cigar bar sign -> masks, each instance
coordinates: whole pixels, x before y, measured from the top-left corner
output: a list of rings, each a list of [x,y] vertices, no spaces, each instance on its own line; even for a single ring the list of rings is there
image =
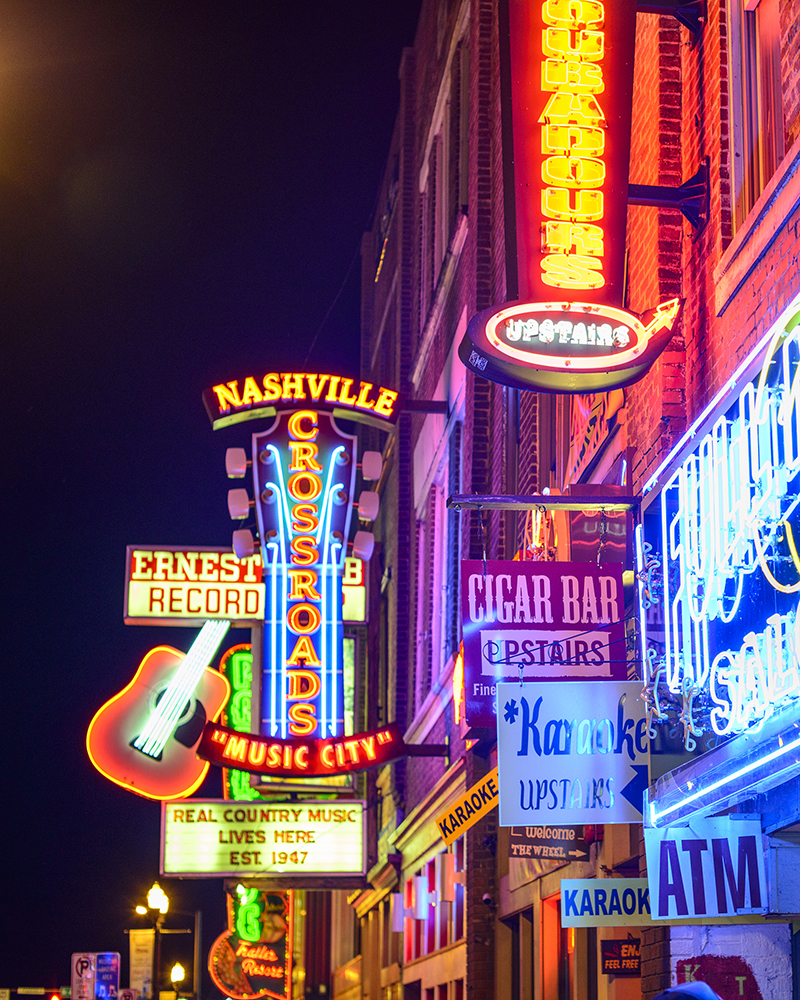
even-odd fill
[[[626,679],[627,669],[623,614],[621,564],[557,563],[470,560],[462,562],[462,615],[464,650],[465,717],[470,726],[494,727],[496,685],[498,681],[527,680]]]
[[[636,0],[582,0],[508,0],[507,30],[502,33],[501,55],[506,66],[503,100],[505,113],[504,149],[507,204],[515,206],[507,224],[507,256],[512,287],[515,273],[519,299],[475,316],[459,348],[461,360],[477,374],[513,387],[558,392],[590,393],[628,384],[642,377],[666,345],[680,303],[674,299],[641,318],[622,310],[636,13]]]
[[[127,546],[124,618],[126,624],[146,624],[200,626],[206,621],[216,619],[230,621],[235,625],[251,625],[263,620],[265,607],[261,559],[259,554],[239,561],[230,549],[208,547],[152,546]]]
[[[223,800],[192,799],[181,802],[162,803],[161,874],[182,877],[240,877],[279,876],[289,884],[293,878],[312,875],[348,878],[363,876],[365,869],[365,802],[352,800],[291,802],[279,804]]]

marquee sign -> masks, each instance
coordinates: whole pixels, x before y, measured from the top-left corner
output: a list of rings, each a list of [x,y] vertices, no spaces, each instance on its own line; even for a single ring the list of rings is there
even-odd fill
[[[587,393],[627,385],[643,377],[667,342],[680,304],[674,299],[640,318],[624,310],[624,275],[636,9],[635,0],[581,0],[506,0],[507,26],[501,45],[506,71],[504,79],[506,202],[514,209],[506,217],[508,286],[517,288],[517,300],[474,316],[458,349],[462,362],[476,374],[511,387],[551,392]]]
[[[295,877],[322,875],[344,879],[363,876],[365,869],[365,802],[352,800],[328,800],[282,803],[237,802],[221,799],[193,799],[178,803],[164,802],[162,808],[161,874],[179,877],[247,877],[278,876],[290,882]]]
[[[242,421],[272,417],[280,409],[295,405],[328,411],[340,416],[380,426],[390,426],[397,418],[397,392],[368,382],[328,374],[286,373],[271,372],[261,376],[249,376],[215,385],[203,392],[203,402],[215,430]]]
[[[144,624],[200,626],[209,619],[230,620],[234,626],[246,626],[264,619],[264,589],[260,556],[254,556],[239,561],[231,550],[204,546],[132,546],[127,546],[124,617],[126,624]]]
[[[267,997],[277,1000],[286,1000],[291,996],[292,968],[293,891],[264,891],[239,884],[234,892],[226,891],[228,928],[214,943],[209,954],[208,968],[213,982],[222,993],[233,1000],[256,1000]]]
[[[597,564],[568,562],[494,561],[463,560],[461,602],[464,655],[465,718],[470,726],[494,727],[496,683],[503,680],[626,679],[627,671],[621,563]]]

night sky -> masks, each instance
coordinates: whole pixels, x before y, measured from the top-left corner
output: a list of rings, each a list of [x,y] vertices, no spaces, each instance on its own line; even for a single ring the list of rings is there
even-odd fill
[[[83,740],[94,711],[129,682],[147,649],[164,641],[188,649],[195,630],[124,626],[122,622],[125,544],[229,545],[232,526],[226,511],[225,447],[249,442],[248,428],[213,433],[199,397],[213,383],[268,369],[358,372],[359,241],[370,220],[398,105],[401,48],[413,42],[420,0],[302,0],[3,0],[0,10],[0,324],[2,352],[3,694],[4,716],[1,987],[67,985],[73,951],[121,951],[127,986],[127,927],[143,926],[131,912],[158,876],[159,806],[111,784],[90,765]],[[204,955],[225,924],[222,881],[161,880],[177,910],[204,910]],[[198,794],[220,796],[219,776],[213,772]],[[191,937],[168,938],[190,964]]]

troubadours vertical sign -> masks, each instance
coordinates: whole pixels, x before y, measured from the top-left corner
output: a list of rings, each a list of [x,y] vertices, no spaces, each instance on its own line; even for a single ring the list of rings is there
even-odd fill
[[[583,302],[622,307],[636,10],[634,0],[508,0],[516,250],[520,299],[537,302],[548,301],[564,293]]]
[[[342,572],[356,472],[356,437],[340,431],[331,415],[310,409],[279,412],[271,429],[253,435],[253,465],[257,512],[264,564],[265,606],[264,668],[262,677],[261,732],[284,739],[299,737],[322,739],[343,734],[344,700],[342,649]]]
[[[587,393],[628,385],[644,376],[668,341],[680,305],[677,299],[660,304],[639,317],[624,310],[624,275],[636,9],[636,0],[504,0],[508,23],[501,33],[503,67],[504,179],[506,202],[506,247],[509,295],[517,286],[517,300],[495,305],[473,317],[458,350],[462,361],[476,374],[508,386],[552,392]]]

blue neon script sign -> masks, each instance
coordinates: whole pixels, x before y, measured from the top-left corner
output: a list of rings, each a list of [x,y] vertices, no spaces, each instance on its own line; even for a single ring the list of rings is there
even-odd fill
[[[649,650],[647,683],[652,693],[661,686],[682,704],[687,746],[706,730],[723,739],[759,726],[779,708],[800,696],[800,550],[800,302],[798,298],[740,368],[723,397],[716,400],[682,439],[673,458],[645,488],[659,487],[646,502],[639,559],[648,564],[653,603],[646,628]],[[651,705],[659,713],[654,696]]]
[[[499,802],[501,826],[528,826],[540,823],[625,823],[641,821],[643,795],[648,779],[648,742],[640,682],[586,681],[557,683],[499,683],[497,691]]]

